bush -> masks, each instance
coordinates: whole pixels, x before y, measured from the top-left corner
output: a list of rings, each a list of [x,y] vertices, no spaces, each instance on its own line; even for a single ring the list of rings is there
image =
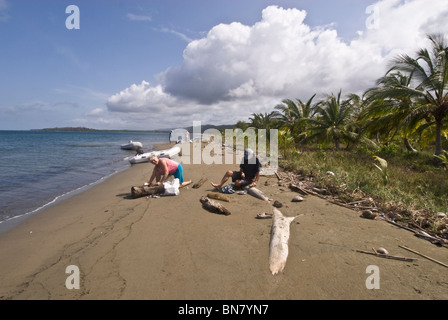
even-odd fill
[[[396,144],[395,143],[391,143],[387,145],[382,145],[379,150],[378,153],[383,156],[393,156],[398,154],[401,152],[401,148]]]

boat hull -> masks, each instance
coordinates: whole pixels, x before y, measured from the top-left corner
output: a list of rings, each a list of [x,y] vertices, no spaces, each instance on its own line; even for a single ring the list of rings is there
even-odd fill
[[[125,144],[121,145],[121,147],[120,148],[124,150],[136,150],[143,147],[142,143],[138,142],[132,142]]]
[[[153,155],[155,155],[160,158],[170,158],[180,153],[181,149],[177,146],[174,147],[166,150],[154,151],[137,155],[129,159],[129,162],[132,164],[142,163],[149,162],[149,158]]]

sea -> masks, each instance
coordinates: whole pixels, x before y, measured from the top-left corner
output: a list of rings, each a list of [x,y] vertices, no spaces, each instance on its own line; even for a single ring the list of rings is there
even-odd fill
[[[71,196],[105,180],[109,177],[130,167],[129,158],[135,155],[137,151],[124,150],[119,147],[131,140],[141,142],[145,153],[153,150],[155,145],[169,142],[169,133],[160,132],[70,131],[49,131],[41,130],[19,131],[8,131],[0,130],[0,232],[6,231],[25,218],[61,200]]]

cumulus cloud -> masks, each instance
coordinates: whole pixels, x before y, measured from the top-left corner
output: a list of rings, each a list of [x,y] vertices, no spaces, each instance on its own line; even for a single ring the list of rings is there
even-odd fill
[[[436,32],[447,33],[448,6],[446,0],[432,2],[429,7],[426,0],[383,0],[372,4],[377,14],[373,26],[360,31],[357,37],[349,42],[342,41],[333,24],[312,28],[305,23],[307,13],[303,10],[270,6],[263,10],[261,20],[250,27],[240,23],[220,24],[212,28],[205,37],[189,42],[184,51],[182,64],[167,69],[156,77],[160,84],[153,86],[144,81],[140,84],[135,84],[109,98],[107,105],[110,111],[121,112],[147,112],[156,118],[156,114],[164,114],[183,122],[196,116],[196,120],[209,121],[217,124],[233,122],[244,119],[256,112],[269,112],[284,98],[308,99],[314,94],[327,94],[342,89],[344,93],[360,93],[373,85],[376,79],[383,75],[391,58],[401,53],[413,54],[417,49],[425,45],[426,34]]]
[[[9,5],[6,0],[0,0],[0,22],[5,22],[9,19],[9,15],[6,12],[9,6]]]
[[[107,106],[110,111],[129,112],[160,112],[170,108],[174,105],[175,98],[164,92],[163,88],[159,85],[154,87],[149,83],[143,80],[140,85],[134,84],[130,87],[112,96],[108,99]]]

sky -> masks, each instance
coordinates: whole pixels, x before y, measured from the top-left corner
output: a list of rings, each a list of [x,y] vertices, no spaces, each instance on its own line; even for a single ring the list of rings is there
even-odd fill
[[[0,0],[0,130],[22,130],[61,127],[85,127],[97,129],[155,130],[193,126],[193,121],[214,125],[233,124],[240,120],[246,121],[255,113],[269,113],[285,99],[308,101],[315,93],[318,100],[332,93],[361,93],[375,85],[375,81],[385,73],[393,58],[401,54],[414,55],[419,48],[429,47],[426,35],[436,33],[448,34],[448,0],[237,0]]]

